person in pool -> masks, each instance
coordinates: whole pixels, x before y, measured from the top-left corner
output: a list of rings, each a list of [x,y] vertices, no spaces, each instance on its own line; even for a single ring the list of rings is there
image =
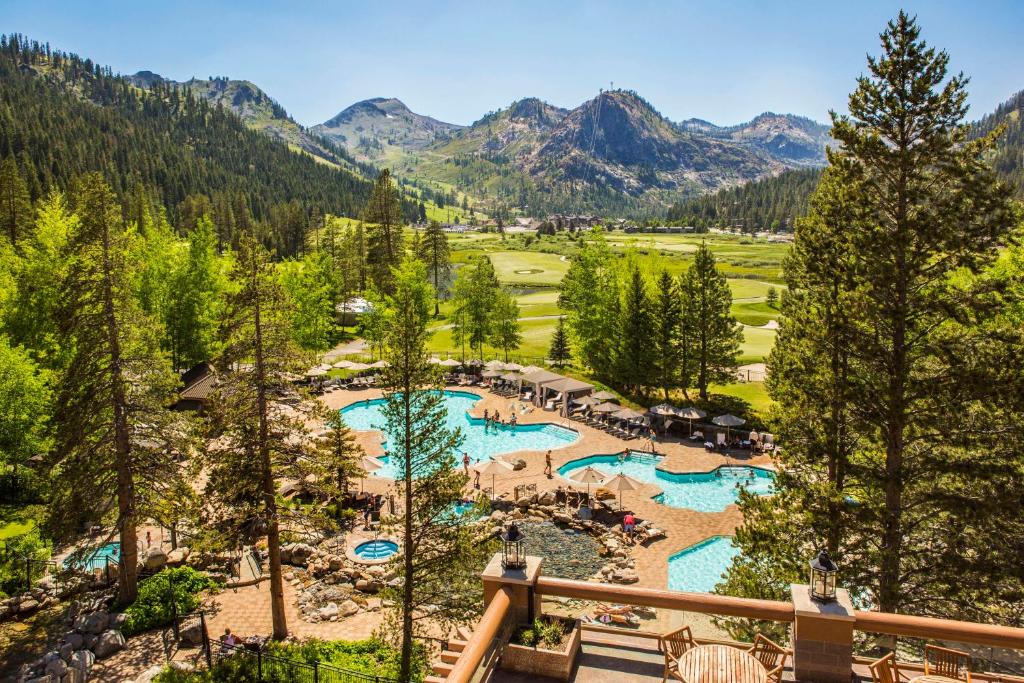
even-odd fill
[[[501,424],[501,420],[500,413],[499,411],[495,410],[494,415],[494,422],[495,426]]]

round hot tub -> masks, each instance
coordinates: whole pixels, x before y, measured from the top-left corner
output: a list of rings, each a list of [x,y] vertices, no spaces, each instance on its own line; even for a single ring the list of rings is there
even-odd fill
[[[356,562],[364,564],[379,564],[384,563],[391,559],[398,551],[399,547],[396,541],[385,539],[378,539],[361,542],[351,549],[348,554],[350,559]]]

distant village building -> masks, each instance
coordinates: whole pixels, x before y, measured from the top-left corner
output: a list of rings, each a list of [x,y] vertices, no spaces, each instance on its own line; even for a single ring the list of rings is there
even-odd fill
[[[596,216],[589,215],[565,214],[557,213],[548,216],[547,221],[553,224],[556,230],[568,230],[593,227],[601,223],[601,219]]]
[[[171,407],[176,410],[203,412],[210,396],[216,386],[216,373],[212,365],[208,362],[203,362],[196,365],[181,375],[180,379],[182,387],[179,393],[179,400]]]

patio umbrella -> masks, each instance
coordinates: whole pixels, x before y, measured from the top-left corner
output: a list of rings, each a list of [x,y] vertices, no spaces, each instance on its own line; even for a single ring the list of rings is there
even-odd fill
[[[524,375],[532,373],[542,369],[536,366],[531,365],[524,367],[518,369]]]
[[[492,477],[492,502],[496,496],[495,481],[497,473],[504,474],[515,469],[508,463],[492,458],[484,463],[479,463],[473,466],[474,471],[478,472],[482,475],[490,474]]]
[[[718,416],[712,419],[712,422],[717,425],[726,427],[726,437],[728,441],[729,429],[732,427],[737,427],[745,423],[745,419],[729,414]]]
[[[389,367],[389,363],[384,360],[379,360],[369,365],[369,368],[384,368]]]
[[[360,371],[368,369],[370,366],[364,363],[358,362],[353,362],[348,369],[354,371]]]
[[[598,399],[597,399],[590,395],[587,395],[582,397],[571,400],[574,405],[593,406],[602,402]]]
[[[441,360],[438,358],[434,357],[430,357],[428,360],[429,365],[430,364],[440,364]]]
[[[382,468],[384,464],[378,459],[371,456],[363,456],[360,460],[360,467],[368,474]],[[360,477],[360,490],[362,493],[365,476]]]
[[[523,369],[523,366],[513,362],[514,363],[504,363],[504,369],[506,370],[515,371],[519,371]]]
[[[599,413],[613,413],[621,410],[621,406],[613,403],[608,402],[604,402],[596,405],[592,408],[592,412]]]
[[[570,479],[578,482],[587,484],[587,495],[589,501],[590,495],[590,485],[594,483],[599,484],[605,481],[609,476],[591,466],[588,466],[583,469],[571,475]]]
[[[662,416],[673,416],[678,414],[678,409],[666,403],[662,403],[649,409],[651,413]]]
[[[503,375],[503,371],[496,369],[489,369],[482,372],[481,376],[487,379],[490,379],[500,377]]]
[[[632,478],[625,474],[619,473],[603,484],[605,487],[618,492],[620,511],[622,508],[622,494],[627,491],[635,491],[639,489],[642,484],[637,480]]]
[[[438,365],[445,367],[453,368],[455,367],[459,367],[463,364],[459,361],[454,359],[444,359],[446,360],[439,361]]]
[[[353,362],[349,360],[341,360],[333,365],[334,368],[339,369],[350,369],[353,364]]]
[[[489,361],[485,364],[486,368],[494,370],[494,369],[501,370],[505,369],[505,365],[503,361],[496,359]]]
[[[317,367],[312,368],[306,372],[306,377],[317,377],[326,375],[328,372],[321,367],[317,366]]]
[[[693,407],[688,407],[678,410],[678,416],[688,420],[689,432],[692,435],[692,421],[695,419],[700,419],[706,416],[706,412]]]
[[[612,413],[612,417],[627,421],[637,420],[643,417],[643,414],[635,410],[627,408],[624,408]]]
[[[478,367],[483,365],[482,361],[478,359],[472,359],[465,362],[464,365],[475,367]]]
[[[507,372],[501,375],[501,377],[504,380],[511,382],[515,382],[521,380],[523,376],[521,373],[515,372]]]
[[[611,401],[618,402],[618,397],[614,393],[607,391],[601,391],[593,394],[594,397],[603,401]]]

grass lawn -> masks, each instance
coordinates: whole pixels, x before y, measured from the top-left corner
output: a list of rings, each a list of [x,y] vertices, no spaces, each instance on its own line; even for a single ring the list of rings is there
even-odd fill
[[[784,287],[775,283],[742,278],[731,278],[727,280],[734,300],[741,299],[758,299],[763,300],[767,295],[768,290],[773,287],[778,291]]]
[[[770,407],[772,402],[765,389],[763,382],[738,382],[727,384],[710,386],[708,391],[712,394],[722,394],[740,399],[750,405],[751,409],[757,413],[763,418]]]
[[[556,254],[521,251],[499,251],[488,254],[494,266],[499,281],[503,284],[522,286],[557,286],[568,269],[569,263]]]
[[[26,533],[34,527],[34,523],[30,521],[11,521],[13,522],[0,523],[0,540],[3,540]]]
[[[740,365],[758,362],[762,362],[766,359],[774,344],[777,331],[753,327],[744,327],[744,342],[740,345]]]
[[[766,302],[734,301],[731,310],[732,315],[740,322],[746,325],[757,326],[761,326],[767,323],[771,320],[778,320],[780,313],[777,309],[769,307]]]

